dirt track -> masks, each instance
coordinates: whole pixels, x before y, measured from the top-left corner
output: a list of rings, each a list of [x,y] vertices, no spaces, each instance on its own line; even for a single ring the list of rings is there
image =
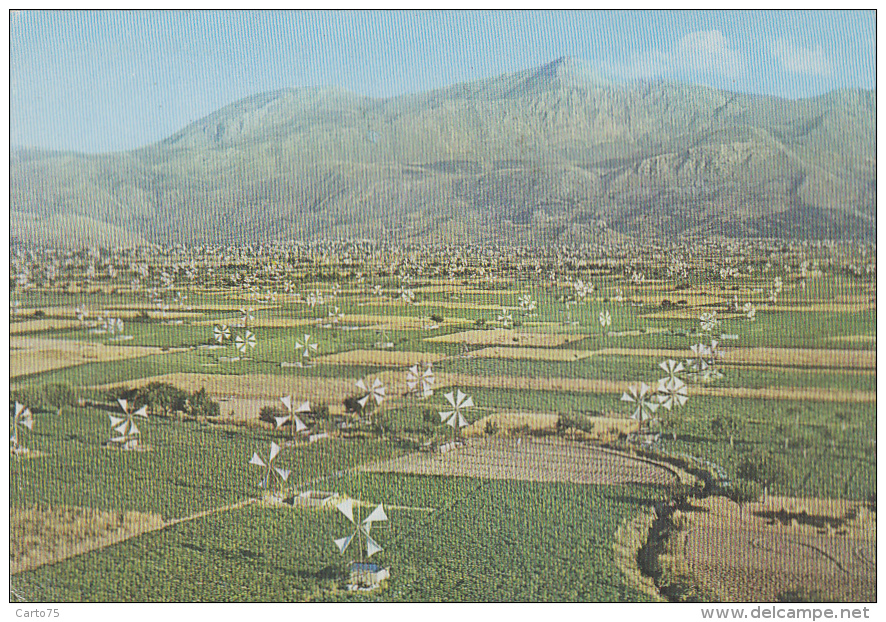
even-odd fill
[[[677,472],[668,467],[592,446],[564,441],[539,441],[527,438],[523,439],[482,438],[469,440],[469,446],[442,453],[418,452],[366,466],[362,469],[371,472],[388,472],[432,475],[477,477],[488,479],[509,479],[531,481],[562,481],[586,484],[616,484],[637,483],[665,485],[678,481]]]

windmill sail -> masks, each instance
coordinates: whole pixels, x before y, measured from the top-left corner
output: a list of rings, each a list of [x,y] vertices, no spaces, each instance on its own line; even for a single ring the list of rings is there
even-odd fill
[[[338,539],[333,540],[342,554],[346,550],[355,535],[353,533],[352,535]]]
[[[382,505],[381,504],[365,519],[363,520],[364,524],[371,523],[377,521],[387,521],[388,519],[386,514]]]
[[[376,553],[382,551],[383,549],[377,542],[367,535],[367,557],[370,557]]]
[[[349,499],[340,503],[336,506],[338,510],[348,518],[352,523],[354,522],[353,511],[353,500]]]

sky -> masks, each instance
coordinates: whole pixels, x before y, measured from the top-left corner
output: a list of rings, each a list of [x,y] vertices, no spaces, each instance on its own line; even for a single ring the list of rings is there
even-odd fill
[[[390,97],[540,66],[565,55],[581,58],[614,79],[661,79],[792,98],[815,96],[839,88],[875,88],[876,22],[874,11],[551,11],[98,11],[16,11],[10,17],[10,141],[12,145],[93,153],[131,149],[156,142],[226,105],[253,94],[298,86],[335,86],[373,97]]]

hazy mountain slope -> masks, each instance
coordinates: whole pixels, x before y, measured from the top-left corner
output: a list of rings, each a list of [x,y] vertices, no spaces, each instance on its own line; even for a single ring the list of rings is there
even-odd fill
[[[522,243],[558,240],[573,242],[608,235],[670,237],[689,233],[740,236],[871,237],[875,236],[875,95],[867,91],[840,91],[810,100],[791,101],[667,83],[613,84],[595,75],[582,60],[563,59],[539,68],[410,96],[380,101],[332,89],[293,89],[258,95],[223,108],[156,145],[127,153],[96,156],[26,151],[13,152],[11,178],[13,236],[47,240],[59,237],[40,222],[106,222],[107,232],[93,226],[98,236],[162,242],[251,241],[270,239],[355,236],[417,241],[441,239]]]

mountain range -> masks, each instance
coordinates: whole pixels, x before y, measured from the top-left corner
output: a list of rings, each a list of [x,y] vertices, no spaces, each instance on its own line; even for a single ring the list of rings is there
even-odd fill
[[[624,82],[603,78],[581,59],[562,58],[541,67],[423,93],[377,99],[329,88],[295,88],[256,95],[223,108],[156,144],[126,152],[93,155],[17,148],[11,151],[11,238],[25,244],[126,246],[148,243],[254,243],[289,239],[306,240],[357,238],[416,243],[572,244],[623,239],[670,241],[701,237],[874,240],[876,232],[876,92],[844,89],[813,98],[792,100],[661,81]]]

